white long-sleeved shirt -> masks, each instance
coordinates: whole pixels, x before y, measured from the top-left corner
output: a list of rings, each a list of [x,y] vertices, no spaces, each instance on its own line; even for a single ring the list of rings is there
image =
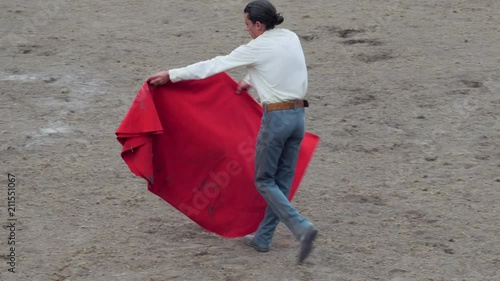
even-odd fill
[[[255,39],[251,40],[248,44],[240,46],[228,55],[224,56],[218,56],[213,59],[196,63],[183,68],[173,69],[169,71],[171,81],[176,82],[184,80],[190,80],[203,79],[218,73],[223,72],[241,66],[247,66],[248,73],[243,80],[255,88],[259,96],[261,103],[271,103],[289,100],[304,98],[307,90],[308,83],[306,63],[303,51],[299,39],[295,33],[286,29],[272,29],[265,32]]]

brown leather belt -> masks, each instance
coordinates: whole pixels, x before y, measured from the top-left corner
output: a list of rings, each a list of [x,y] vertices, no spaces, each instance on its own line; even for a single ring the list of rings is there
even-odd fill
[[[285,110],[287,110],[297,108],[308,107],[309,105],[307,100],[296,100],[292,101],[286,101],[275,103],[264,104],[264,109],[268,111]]]

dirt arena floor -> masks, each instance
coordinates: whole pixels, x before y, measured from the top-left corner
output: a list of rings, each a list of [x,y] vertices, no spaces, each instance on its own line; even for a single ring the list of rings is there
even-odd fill
[[[250,40],[241,17],[247,1],[171,0],[136,1],[0,0],[0,191],[0,223],[9,227],[8,194],[8,172],[15,177],[15,230],[5,227],[0,230],[0,280],[59,281],[96,280],[108,281],[215,280],[436,280],[500,280],[500,2],[496,0],[461,1],[445,0],[274,1],[286,19],[281,27],[295,31],[301,38],[308,63],[310,79],[308,96],[311,106],[307,112],[307,129],[321,137],[320,145],[294,202],[300,211],[314,221],[320,231],[315,251],[303,266],[296,266],[298,244],[284,226],[280,225],[272,252],[262,254],[243,246],[239,239],[224,239],[203,230],[146,189],[145,180],[134,177],[120,157],[121,147],[113,135],[146,77],[160,70],[179,67],[229,52]],[[10,254],[15,253],[15,274],[9,271]],[[244,73],[244,69],[229,72],[238,81]],[[12,252],[8,241],[17,242]]]

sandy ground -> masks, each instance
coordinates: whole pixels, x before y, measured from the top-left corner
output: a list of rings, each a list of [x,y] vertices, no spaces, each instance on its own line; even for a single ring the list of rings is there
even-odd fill
[[[224,239],[203,230],[147,190],[144,181],[133,176],[119,156],[121,147],[113,135],[145,78],[159,70],[181,66],[226,53],[249,40],[242,21],[242,10],[247,1],[158,1],[137,1],[1,0],[0,5],[0,149],[1,177],[0,222],[8,224],[7,196],[8,172],[16,176],[16,274],[8,272],[8,229],[0,230],[0,280],[111,280],[500,280],[500,3],[496,0],[461,1],[455,0],[387,1],[275,0],[275,4],[285,17],[284,27],[295,31],[302,39],[310,73],[309,99],[312,105],[307,114],[307,129],[323,139],[295,200],[295,206],[321,229],[316,250],[304,266],[296,266],[297,244],[285,227],[279,226],[273,251],[262,255],[242,245],[238,239]],[[242,70],[231,72],[236,81],[242,77]]]

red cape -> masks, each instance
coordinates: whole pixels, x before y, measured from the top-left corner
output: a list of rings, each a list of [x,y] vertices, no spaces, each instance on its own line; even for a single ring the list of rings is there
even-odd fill
[[[121,156],[134,174],[147,180],[149,190],[169,203],[205,229],[226,237],[240,237],[255,231],[264,215],[266,203],[254,186],[254,150],[263,109],[247,92],[235,94],[237,83],[226,74],[222,73],[202,80],[171,83],[164,87],[153,87],[145,83],[139,91],[131,107],[116,132],[118,140],[123,146]],[[295,176],[289,199],[294,196],[308,164],[319,141],[317,136],[306,133],[301,148]]]

